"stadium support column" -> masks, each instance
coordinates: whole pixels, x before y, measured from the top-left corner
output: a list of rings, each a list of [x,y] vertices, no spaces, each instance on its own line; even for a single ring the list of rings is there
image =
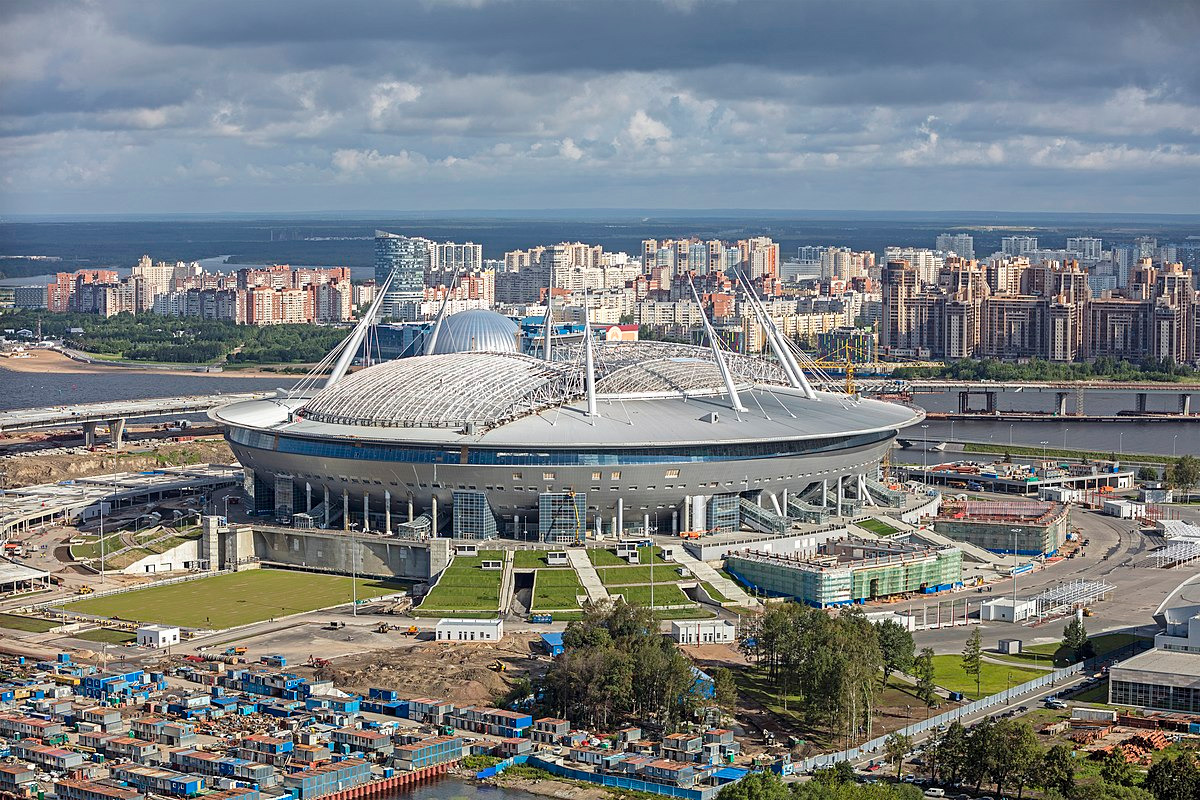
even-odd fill
[[[324,517],[323,528],[328,529],[330,522],[330,495],[328,485],[323,488],[323,513]]]
[[[821,506],[823,508],[827,508],[828,490],[828,483],[827,479],[822,479]]]
[[[679,513],[677,509],[672,511],[672,536],[678,536],[679,530]]]
[[[650,517],[649,513],[644,514],[643,527],[643,534],[648,536],[650,533]]]
[[[305,513],[311,512],[312,508],[312,490],[311,483],[306,481],[305,486],[305,494],[306,498],[305,509]]]
[[[408,496],[407,509],[407,520],[410,525],[414,520],[414,503],[412,494],[410,493]]]
[[[693,528],[691,517],[692,501],[692,497],[689,495],[685,495],[683,503],[683,528],[685,531],[692,530]]]
[[[438,534],[438,500],[435,494],[431,496],[431,537],[436,538]]]
[[[623,533],[624,528],[623,519],[623,498],[617,498],[616,523],[616,531],[615,536],[620,537]]]
[[[841,517],[844,497],[843,476],[839,475],[837,480],[836,495],[836,503],[837,503],[835,515]]]
[[[370,497],[369,492],[363,492],[363,524],[362,528],[363,532],[369,532]]]
[[[347,489],[343,489],[342,495],[343,519],[343,530],[348,532],[349,526],[349,498]]]
[[[385,534],[390,535],[391,533],[391,527],[390,504],[391,503],[390,490],[385,490],[384,495],[385,506],[384,511],[384,518]]]

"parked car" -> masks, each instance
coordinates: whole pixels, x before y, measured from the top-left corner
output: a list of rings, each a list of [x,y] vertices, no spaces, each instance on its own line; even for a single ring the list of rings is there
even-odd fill
[[[945,798],[945,790],[939,787],[929,787],[924,792],[924,796],[932,798]]]

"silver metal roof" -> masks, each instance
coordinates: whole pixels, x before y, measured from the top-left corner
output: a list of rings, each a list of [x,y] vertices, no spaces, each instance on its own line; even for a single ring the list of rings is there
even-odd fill
[[[481,352],[514,353],[518,352],[519,327],[511,319],[491,310],[481,309],[471,309],[449,315],[443,319],[432,355],[465,352]]]
[[[393,360],[374,366],[344,378],[320,392],[303,406],[298,415],[306,419],[329,424],[403,428],[493,426],[558,404],[582,392],[582,375],[573,365],[545,361],[518,354],[464,352]]]

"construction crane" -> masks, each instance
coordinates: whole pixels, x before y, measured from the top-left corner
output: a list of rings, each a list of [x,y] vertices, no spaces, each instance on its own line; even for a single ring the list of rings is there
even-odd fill
[[[856,346],[849,342],[844,342],[827,355],[813,361],[815,365],[823,370],[843,370],[845,375],[844,390],[849,395],[857,394],[854,378],[854,373],[856,366],[856,358],[860,361],[870,361],[871,355],[867,349],[860,346]]]

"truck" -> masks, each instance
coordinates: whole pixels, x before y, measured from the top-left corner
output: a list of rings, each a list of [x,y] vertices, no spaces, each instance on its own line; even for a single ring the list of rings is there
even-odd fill
[[[243,646],[228,647],[224,652],[224,655],[231,655],[229,656],[238,655],[245,655],[247,652],[247,647]]]

